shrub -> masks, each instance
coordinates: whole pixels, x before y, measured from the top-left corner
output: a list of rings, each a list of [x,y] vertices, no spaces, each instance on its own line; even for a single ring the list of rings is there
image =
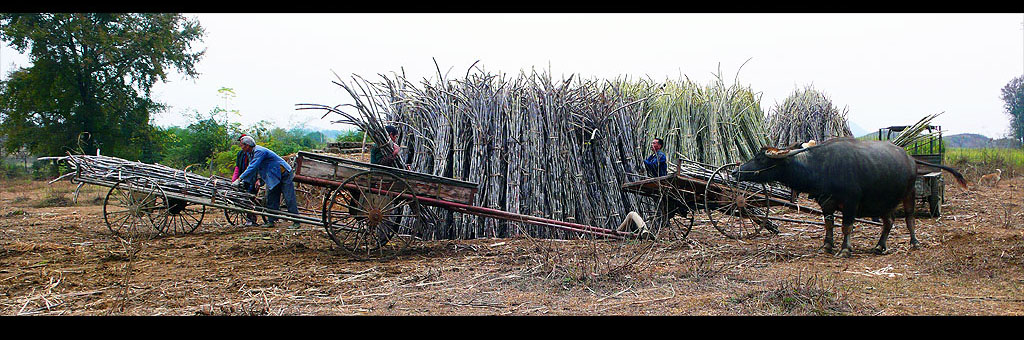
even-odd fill
[[[23,165],[15,163],[9,162],[0,162],[2,166],[0,166],[0,179],[17,179],[24,178],[28,177],[29,171]]]

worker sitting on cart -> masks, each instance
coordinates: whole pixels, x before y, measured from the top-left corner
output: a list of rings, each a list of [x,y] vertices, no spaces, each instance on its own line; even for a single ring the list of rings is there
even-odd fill
[[[400,150],[399,141],[399,132],[397,128],[391,125],[387,125],[385,129],[390,138],[390,145],[376,145],[371,148],[370,161],[371,164],[376,164],[385,166],[398,168],[399,154]],[[408,169],[411,167],[407,165],[406,168]]]
[[[666,155],[661,151],[663,147],[663,140],[655,137],[651,144],[651,149],[655,152],[644,161],[644,166],[647,172],[648,176],[653,177],[667,176],[667,162]]]
[[[293,182],[294,174],[292,169],[282,158],[272,151],[264,147],[255,145],[255,140],[250,136],[245,136],[240,139],[240,145],[245,152],[251,153],[252,157],[246,169],[232,184],[240,187],[255,182],[257,174],[267,187],[266,203],[265,207],[270,210],[279,211],[282,194],[289,213],[298,214],[295,191]],[[277,218],[273,216],[267,216],[265,227],[273,227]],[[290,228],[298,229],[300,225],[296,221]]]
[[[236,156],[236,165],[233,173],[232,180],[233,181],[237,180],[242,172],[246,170],[253,155],[251,151],[247,152],[244,150],[240,150]],[[243,189],[247,192],[256,195],[260,184],[258,180],[251,184],[247,184]],[[246,213],[245,216],[246,222],[245,226],[256,226],[256,214]],[[242,138],[247,135],[243,133],[238,139],[240,143]]]

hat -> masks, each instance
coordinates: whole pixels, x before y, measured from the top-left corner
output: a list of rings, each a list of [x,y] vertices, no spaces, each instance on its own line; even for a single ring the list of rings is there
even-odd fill
[[[255,146],[255,142],[253,138],[250,136],[245,135],[240,138],[239,141],[243,144],[251,146]]]

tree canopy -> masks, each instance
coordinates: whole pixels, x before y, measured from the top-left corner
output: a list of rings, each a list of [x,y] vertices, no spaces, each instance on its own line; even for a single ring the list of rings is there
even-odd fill
[[[1004,102],[1004,108],[1006,112],[1010,117],[1010,135],[1017,140],[1024,143],[1024,76],[1013,78],[1001,91],[1001,98]]]
[[[156,81],[166,81],[170,68],[192,78],[198,75],[195,68],[206,50],[194,51],[193,44],[201,41],[204,31],[198,22],[173,13],[118,14],[98,13],[32,13],[28,14],[0,13],[0,39],[20,52],[28,54],[32,65],[12,71],[9,78],[0,84],[0,133],[9,137],[3,142],[3,150],[16,150],[25,145],[35,154],[57,155],[72,150],[93,155],[99,147],[103,154],[146,161],[156,159],[159,151],[152,147],[156,132],[150,121],[151,113],[163,110],[163,105],[154,101],[149,94]]]

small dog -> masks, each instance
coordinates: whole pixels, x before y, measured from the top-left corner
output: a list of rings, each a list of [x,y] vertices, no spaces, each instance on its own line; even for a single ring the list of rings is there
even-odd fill
[[[978,184],[979,186],[986,182],[990,186],[994,186],[1000,181],[1001,169],[997,169],[997,172],[985,175],[981,177]]]

